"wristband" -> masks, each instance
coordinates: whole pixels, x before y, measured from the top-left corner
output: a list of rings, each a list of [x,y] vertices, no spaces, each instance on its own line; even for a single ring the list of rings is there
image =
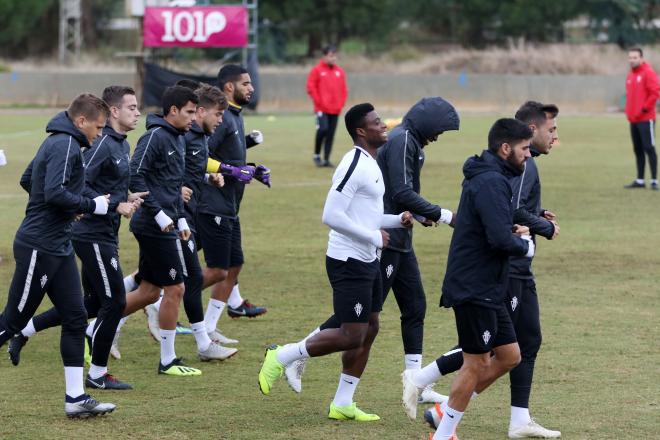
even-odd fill
[[[180,231],[190,230],[186,219],[182,217],[183,218],[179,218],[177,224],[177,229]]]
[[[165,214],[163,210],[160,210],[154,218],[155,220],[158,224],[161,230],[163,230],[174,222],[172,220],[170,217]]]
[[[441,215],[439,221],[445,224],[449,224],[451,223],[453,218],[453,214],[452,211],[445,209],[441,209]]]
[[[534,257],[535,249],[535,245],[530,235],[524,235],[520,237],[522,238],[522,239],[528,242],[528,249],[526,255],[525,253],[525,257],[530,258]]]
[[[107,214],[109,205],[108,206],[108,201],[105,196],[99,196],[93,199],[95,203],[95,208],[93,213],[97,215],[103,215]]]

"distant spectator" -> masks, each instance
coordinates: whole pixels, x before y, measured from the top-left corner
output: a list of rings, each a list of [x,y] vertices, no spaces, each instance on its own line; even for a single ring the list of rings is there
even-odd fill
[[[644,174],[645,170],[645,158],[648,157],[651,175],[650,188],[658,191],[657,168],[657,156],[655,148],[655,134],[656,104],[659,94],[660,87],[656,73],[650,65],[644,61],[642,48],[631,48],[628,53],[629,62],[631,69],[626,80],[626,105],[625,110],[630,126],[633,145],[636,158],[637,178],[632,183],[625,186],[625,188],[645,188]]]
[[[313,102],[317,120],[317,129],[315,141],[314,162],[318,167],[333,167],[329,161],[338,117],[346,101],[348,94],[344,70],[336,64],[337,60],[337,50],[335,46],[330,45],[323,49],[323,56],[319,63],[313,67],[308,76],[307,83],[307,91]],[[323,161],[320,156],[322,143],[324,146]]]

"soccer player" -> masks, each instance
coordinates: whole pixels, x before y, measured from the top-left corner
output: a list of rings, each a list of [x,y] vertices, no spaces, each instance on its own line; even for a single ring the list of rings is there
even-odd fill
[[[330,158],[338,117],[346,101],[348,94],[344,70],[337,65],[337,50],[335,46],[329,45],[323,48],[323,57],[310,71],[307,80],[307,92],[313,101],[314,111],[316,115],[316,134],[313,161],[317,167],[332,167]],[[324,147],[323,160],[320,155],[322,146]]]
[[[85,393],[83,382],[83,357],[86,316],[80,284],[80,279],[71,242],[71,224],[80,214],[107,215],[110,195],[99,195],[93,198],[83,195],[84,179],[82,148],[89,146],[103,131],[109,112],[108,106],[99,98],[90,94],[83,94],[74,99],[67,111],[61,112],[51,119],[46,128],[49,135],[43,143],[21,178],[21,185],[29,194],[25,217],[16,234],[13,247],[16,266],[4,311],[0,316],[0,347],[25,326],[37,309],[46,293],[63,318],[60,345],[65,377],[65,414],[70,417],[94,416],[111,412],[116,408],[112,403],[100,403]]]
[[[323,212],[323,222],[331,228],[326,256],[326,268],[333,291],[334,314],[340,322],[340,328],[329,328],[299,342],[280,346],[271,346],[267,349],[264,362],[259,373],[259,385],[262,393],[268,395],[277,379],[281,377],[286,367],[297,360],[341,352],[343,368],[336,394],[329,408],[328,418],[339,420],[373,421],[381,419],[378,415],[366,413],[356,406],[353,396],[367,363],[371,346],[378,332],[379,314],[382,308],[382,283],[378,258],[379,249],[388,247],[389,234],[385,229],[400,227],[412,227],[412,216],[408,211],[398,215],[384,214],[383,197],[385,190],[382,173],[376,161],[377,150],[388,140],[386,126],[370,103],[353,106],[345,115],[345,125],[356,147],[343,157],[334,174]]]
[[[201,370],[185,366],[175,353],[174,343],[179,306],[185,290],[183,278],[187,273],[183,255],[182,241],[189,240],[190,230],[185,217],[181,193],[185,172],[185,162],[186,148],[184,136],[195,121],[198,98],[192,90],[177,85],[166,89],[162,97],[163,116],[153,114],[147,115],[147,131],[139,140],[130,164],[130,190],[134,192],[150,192],[141,209],[131,218],[130,227],[138,242],[140,251],[139,270],[141,281],[138,291],[146,297],[154,298],[151,302],[157,301],[161,288],[164,293],[159,315],[161,352],[158,373],[177,376],[201,375]]]
[[[658,190],[657,169],[657,155],[655,147],[655,129],[656,107],[660,89],[657,76],[652,67],[644,60],[642,49],[636,47],[628,50],[628,58],[631,69],[626,79],[626,99],[625,112],[630,125],[630,131],[636,159],[637,177],[631,184],[624,186],[629,189],[645,188],[644,174],[645,170],[645,157],[648,156],[651,177],[650,186],[652,190]]]
[[[134,89],[123,86],[108,86],[103,93],[103,99],[110,108],[110,114],[102,136],[95,141],[92,147],[83,153],[85,173],[85,185],[83,193],[89,197],[95,197],[101,194],[110,194],[109,213],[104,216],[87,214],[73,224],[73,247],[82,264],[82,280],[86,296],[85,305],[88,317],[98,317],[94,325],[88,328],[88,335],[92,342],[92,360],[86,383],[87,387],[105,389],[131,389],[131,386],[118,380],[107,372],[107,364],[111,345],[125,306],[126,293],[118,253],[118,235],[121,216],[128,218],[138,209],[147,193],[128,194],[130,146],[126,140],[127,133],[135,128],[140,115]],[[61,324],[61,318],[56,308],[52,308],[32,318],[26,327],[12,339],[9,348],[10,357],[15,366],[19,363],[21,349],[29,337],[40,331]]]
[[[241,240],[241,225],[239,215],[240,206],[246,184],[254,178],[270,187],[270,172],[266,168],[251,166],[246,163],[247,149],[263,142],[263,135],[257,130],[245,136],[243,119],[241,114],[243,106],[249,103],[254,91],[249,74],[246,69],[238,65],[229,64],[220,69],[218,76],[219,87],[227,98],[229,106],[223,117],[223,122],[208,140],[209,156],[207,171],[211,173],[222,173],[225,178],[225,185],[220,188],[204,184],[197,208],[198,212],[196,225],[203,250],[207,268],[204,271],[204,287],[213,286],[205,317],[206,328],[209,333],[216,333],[216,326],[235,285],[244,262]],[[266,313],[266,308],[253,305],[244,299],[236,310],[243,316],[252,317]]]

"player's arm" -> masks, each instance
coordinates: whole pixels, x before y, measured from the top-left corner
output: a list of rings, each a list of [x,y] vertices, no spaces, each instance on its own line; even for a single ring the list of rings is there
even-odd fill
[[[343,69],[341,70],[342,74],[342,86],[340,92],[340,97],[341,107],[343,108],[347,99],[348,95],[348,91],[345,72],[344,73]]]
[[[161,156],[162,146],[158,137],[153,130],[149,135],[144,135],[138,142],[130,163],[130,175],[129,190],[133,193],[149,192],[150,196],[146,197],[141,206],[159,225],[163,229],[166,222],[173,223],[173,220],[167,216],[148,184],[146,178],[149,174],[154,172]]]
[[[106,165],[106,161],[109,157],[109,150],[106,144],[104,144],[104,140],[108,140],[105,135],[94,147],[84,152],[83,155],[85,163],[85,185],[83,191],[83,195],[90,198],[96,197],[103,194],[94,188],[94,183],[98,181],[98,178]],[[116,203],[113,208],[110,204],[109,207],[110,212],[116,208]]]
[[[650,112],[654,108],[658,99],[660,90],[660,86],[658,82],[658,78],[655,72],[653,71],[649,74],[645,75],[645,84],[646,98],[642,110],[643,113]]]
[[[355,223],[348,217],[347,212],[352,199],[352,195],[343,193],[333,187],[329,192],[326,200],[322,217],[322,222],[334,230],[353,239],[360,241],[369,243],[377,247],[383,247],[382,236],[380,230],[371,230],[363,227]]]
[[[316,112],[320,99],[319,100],[318,83],[318,72],[315,66],[310,72],[307,79],[306,89],[308,94],[311,98],[313,102]]]
[[[31,183],[33,167],[33,163],[34,161],[32,160],[27,167],[23,173],[20,179],[20,184],[23,189],[29,194],[31,189]]]
[[[513,223],[528,227],[532,234],[542,236],[549,240],[554,238],[555,234],[555,224],[529,209],[527,205],[527,200],[535,200],[540,192],[540,181],[536,178],[528,194],[514,192],[513,197],[514,202]],[[520,191],[523,187],[522,182],[513,185],[516,191]]]

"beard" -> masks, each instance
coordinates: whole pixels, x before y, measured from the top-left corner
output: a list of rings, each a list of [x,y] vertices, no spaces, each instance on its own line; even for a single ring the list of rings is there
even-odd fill
[[[512,150],[507,157],[507,163],[508,163],[513,167],[518,170],[523,171],[525,167],[525,160],[519,163],[516,160],[515,155],[513,150]]]
[[[235,91],[233,98],[234,98],[234,102],[239,105],[242,106],[249,104],[250,100],[250,99],[247,98],[246,95],[238,95]]]

